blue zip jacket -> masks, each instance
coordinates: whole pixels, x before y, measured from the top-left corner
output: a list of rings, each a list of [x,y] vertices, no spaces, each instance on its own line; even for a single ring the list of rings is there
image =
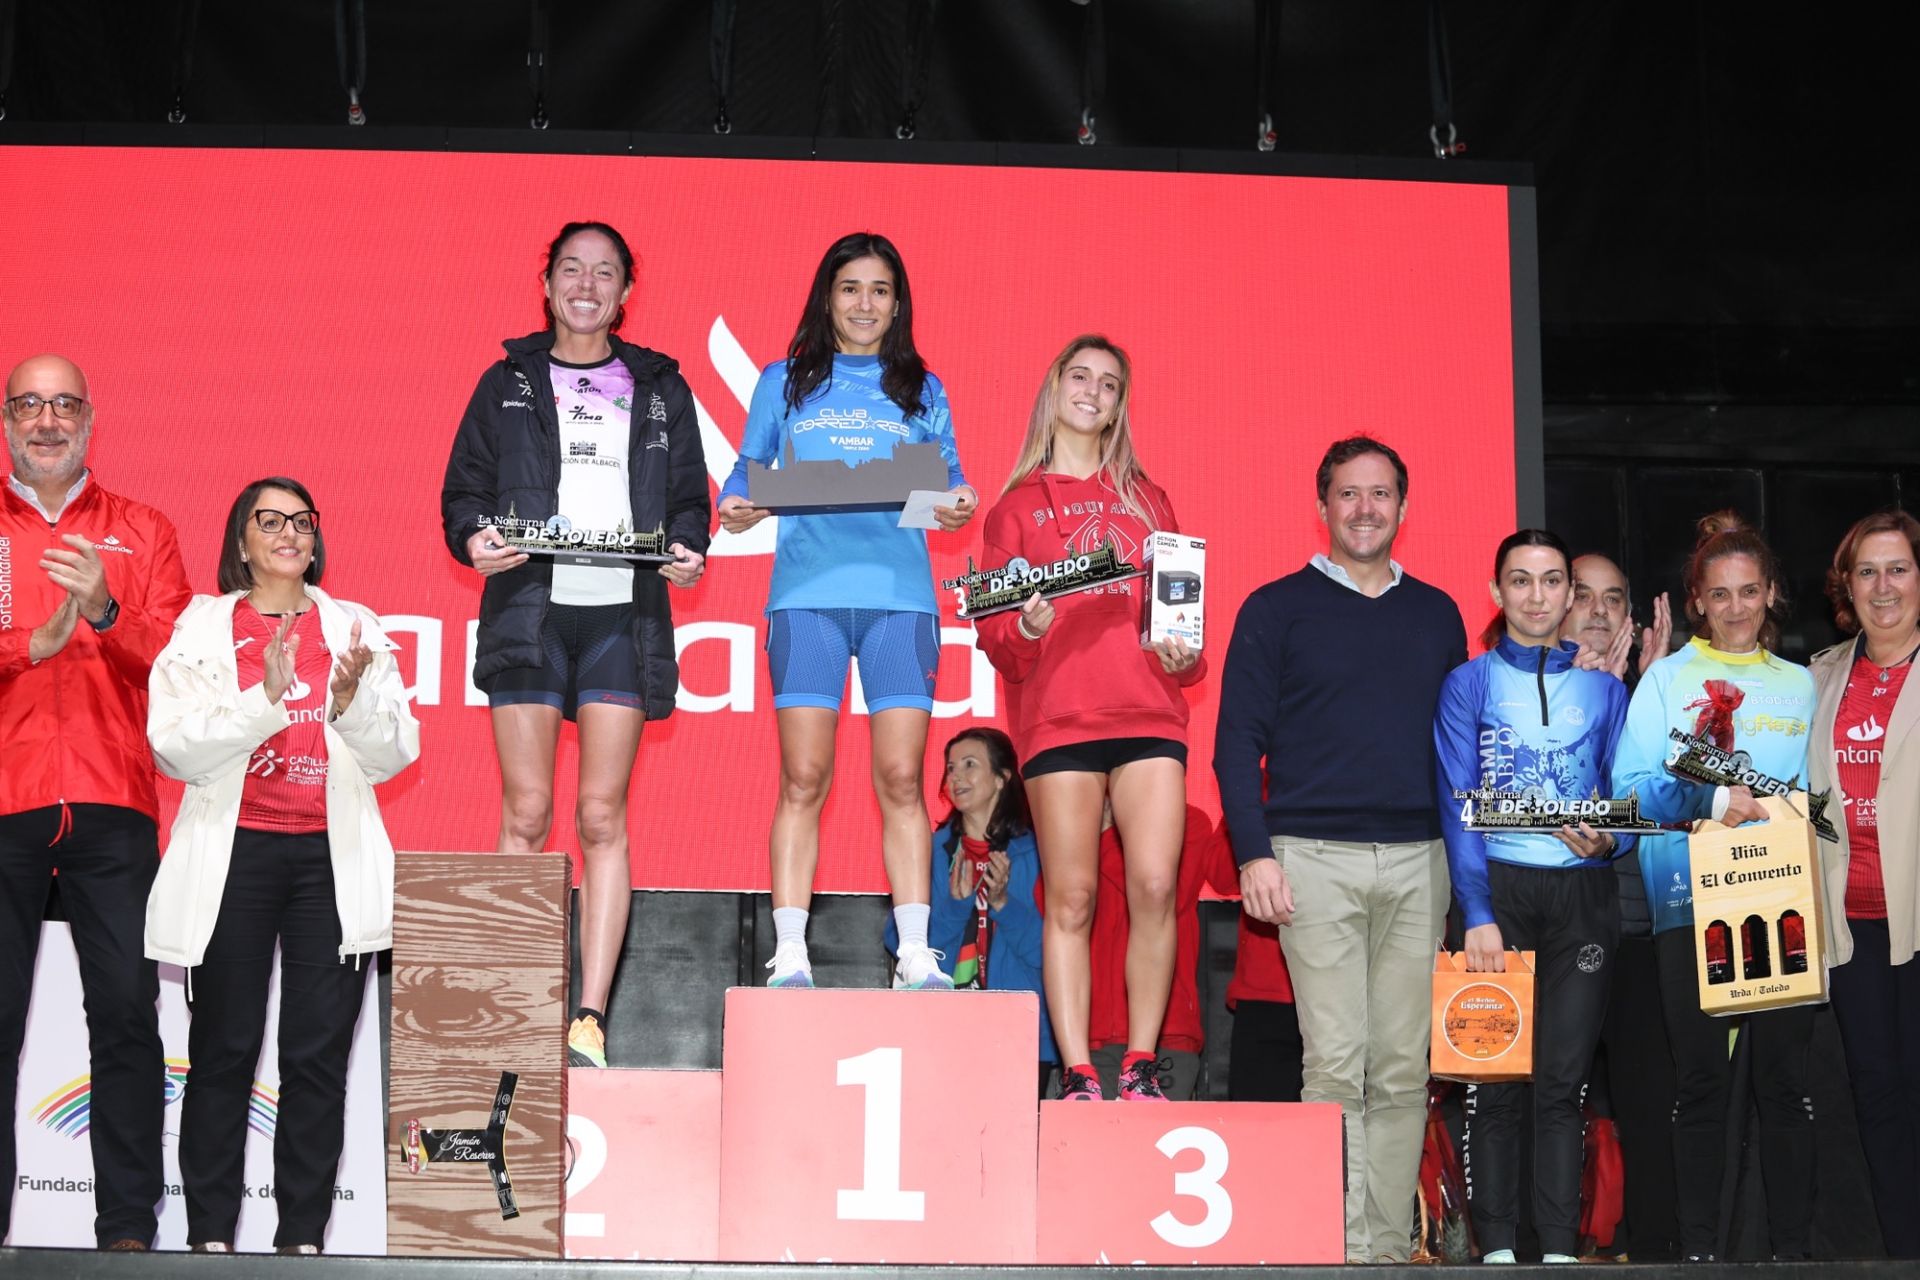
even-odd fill
[[[1747,753],[1755,769],[1786,782],[1805,779],[1816,692],[1809,670],[1763,650],[1733,655],[1715,649],[1702,637],[1694,637],[1686,646],[1648,667],[1632,697],[1625,734],[1613,766],[1614,785],[1619,794],[1631,789],[1639,795],[1642,816],[1664,823],[1710,818],[1716,789],[1669,774],[1664,764],[1680,746],[1669,738],[1670,728],[1705,737],[1726,750]],[[1691,872],[1685,832],[1654,834],[1642,842],[1639,859],[1655,934],[1693,924]]]
[[[786,406],[787,362],[768,365],[753,392],[738,458],[717,499],[748,496],[748,463],[775,464],[791,441],[796,461],[840,460],[850,466],[891,456],[897,444],[936,443],[947,465],[950,489],[965,484],[945,394],[939,379],[927,373],[921,413],[907,414],[881,390],[883,368],[879,356],[834,355],[830,376],[797,411]],[[789,515],[780,518],[767,610],[853,608],[938,614],[924,530],[898,527],[898,513],[883,511]]]
[[[1031,990],[1039,996],[1039,1062],[1055,1063],[1059,1060],[1046,1003],[1042,970],[1042,918],[1036,894],[1041,869],[1035,839],[1031,831],[1013,837],[1006,851],[1010,863],[1006,905],[988,912],[995,926],[987,958],[990,990]],[[929,946],[942,953],[941,968],[951,976],[959,955],[967,921],[974,911],[974,898],[954,899],[948,889],[951,864],[960,839],[958,825],[937,827],[933,833]],[[898,931],[890,916],[883,940],[889,953],[898,953]]]
[[[1608,798],[1609,767],[1627,715],[1628,691],[1611,673],[1574,668],[1575,645],[1525,646],[1504,635],[1491,651],[1453,670],[1443,683],[1433,727],[1437,759],[1440,816],[1454,892],[1468,929],[1496,921],[1486,872],[1488,859],[1521,866],[1564,868],[1594,865],[1548,833],[1480,833],[1463,828],[1463,803],[1453,793],[1481,788],[1534,793],[1546,799],[1587,799],[1597,790]],[[1634,836],[1616,831],[1620,853],[1632,847]]]

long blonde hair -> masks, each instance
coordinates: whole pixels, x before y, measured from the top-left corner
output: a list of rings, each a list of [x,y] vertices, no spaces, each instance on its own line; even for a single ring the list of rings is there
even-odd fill
[[[1139,499],[1139,484],[1151,481],[1138,461],[1132,444],[1130,417],[1131,362],[1125,350],[1102,334],[1083,334],[1073,339],[1052,362],[1038,391],[1019,455],[1001,494],[1008,493],[1051,462],[1055,421],[1053,405],[1062,378],[1076,354],[1089,349],[1102,351],[1113,357],[1120,369],[1120,388],[1112,419],[1102,432],[1099,472],[1131,511],[1151,525],[1162,516],[1149,517]]]

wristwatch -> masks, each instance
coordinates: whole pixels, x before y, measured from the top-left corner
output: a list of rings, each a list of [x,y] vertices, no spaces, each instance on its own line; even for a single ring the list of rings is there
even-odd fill
[[[118,600],[110,596],[102,616],[98,621],[87,619],[88,623],[96,633],[102,632],[110,628],[117,620],[120,610]]]

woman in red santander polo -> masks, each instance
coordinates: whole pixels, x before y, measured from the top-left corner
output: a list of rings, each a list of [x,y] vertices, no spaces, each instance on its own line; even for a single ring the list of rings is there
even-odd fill
[[[1101,817],[1108,800],[1125,853],[1130,932],[1126,953],[1128,1034],[1118,1084],[1121,1099],[1164,1100],[1156,1047],[1168,1000],[1176,954],[1175,889],[1184,830],[1188,708],[1182,690],[1204,674],[1201,656],[1178,640],[1141,647],[1143,579],[1133,578],[1047,601],[1036,592],[1019,611],[982,618],[977,627],[981,646],[1007,682],[1010,721],[1033,811],[1045,887],[1044,981],[1063,1070],[1062,1096],[1070,1101],[1102,1098],[1089,1047],[1091,925],[1098,884]],[[1129,413],[1131,370],[1126,352],[1102,335],[1075,337],[1052,363],[1039,391],[1019,457],[985,528],[985,564],[997,567],[1018,559],[1037,567],[1096,551],[1110,540],[1124,561],[1140,565],[1150,531],[1179,529],[1168,498],[1147,476],[1134,453]]]
[[[1808,761],[1812,792],[1831,790],[1830,817],[1840,836],[1838,843],[1821,841],[1831,1002],[1842,1035],[1858,1124],[1884,1243],[1892,1258],[1920,1258],[1920,1110],[1913,1084],[1920,1076],[1920,839],[1920,683],[1912,674],[1920,648],[1920,521],[1904,511],[1886,511],[1858,520],[1841,539],[1826,580],[1839,629],[1857,635],[1816,655],[1810,663],[1817,699]]]
[[[282,476],[250,483],[230,508],[217,574],[223,595],[194,597],[151,671],[148,734],[159,770],[188,785],[147,904],[146,955],[188,968],[190,1077],[180,1124],[179,1160],[192,1250],[230,1253],[244,1197],[244,1154],[253,1077],[264,1037],[268,981],[276,946],[281,954],[280,1097],[273,1149],[278,1252],[317,1254],[323,1245],[343,1141],[348,1062],[370,955],[391,946],[394,857],[372,790],[419,757],[419,730],[389,641],[370,610],[334,599],[319,588],[326,561],[319,514],[305,486]]]

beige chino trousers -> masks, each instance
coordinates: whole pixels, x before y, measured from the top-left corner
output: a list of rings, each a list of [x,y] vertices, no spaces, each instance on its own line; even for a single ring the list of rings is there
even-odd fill
[[[1448,907],[1450,884],[1442,841],[1375,844],[1274,836],[1270,845],[1290,884],[1295,908],[1291,925],[1278,930],[1294,989],[1304,1051],[1302,1100],[1341,1104],[1347,1142],[1346,1249],[1348,1262],[1408,1261],[1426,1113],[1432,970]]]

